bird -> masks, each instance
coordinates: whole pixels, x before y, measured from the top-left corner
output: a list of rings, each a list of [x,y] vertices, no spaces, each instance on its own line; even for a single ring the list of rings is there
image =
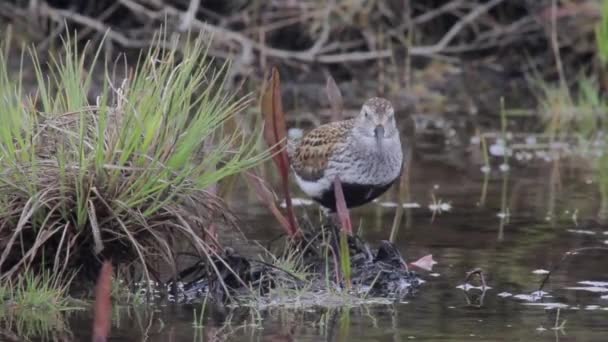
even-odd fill
[[[401,175],[404,165],[404,155],[395,117],[394,107],[389,100],[379,97],[372,97],[364,102],[358,115],[350,119],[332,122],[319,126],[301,136],[291,136],[287,142],[287,155],[297,183],[302,191],[331,212],[337,211],[333,185],[336,177],[341,181],[347,208],[357,207],[370,202],[384,193]]]

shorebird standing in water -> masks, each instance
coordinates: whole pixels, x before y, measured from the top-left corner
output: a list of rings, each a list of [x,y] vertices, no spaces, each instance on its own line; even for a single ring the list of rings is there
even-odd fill
[[[347,207],[350,208],[366,204],[384,193],[400,176],[403,164],[403,153],[392,104],[386,99],[375,97],[365,101],[358,116],[351,119],[325,124],[314,129],[299,139],[291,139],[288,143],[287,152],[299,187],[308,195],[332,212],[336,212],[336,205],[333,186],[334,179],[338,176],[342,184]]]

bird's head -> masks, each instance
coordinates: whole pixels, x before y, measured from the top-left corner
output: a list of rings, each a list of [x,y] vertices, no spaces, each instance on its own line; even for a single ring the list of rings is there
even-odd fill
[[[360,113],[356,121],[355,129],[357,134],[365,138],[375,140],[378,145],[382,145],[384,139],[391,139],[398,135],[398,130],[396,125],[394,109],[390,101],[383,98],[374,97],[367,100],[363,105]]]

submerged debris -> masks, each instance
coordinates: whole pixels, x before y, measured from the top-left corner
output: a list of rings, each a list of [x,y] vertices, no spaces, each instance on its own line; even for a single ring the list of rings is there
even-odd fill
[[[280,267],[279,263],[247,258],[230,249],[226,249],[221,257],[215,257],[213,265],[201,262],[181,272],[177,280],[166,285],[167,299],[174,302],[196,302],[207,296],[223,302],[230,297],[241,305],[263,308],[270,306],[327,306],[356,305],[366,303],[390,303],[410,295],[424,282],[413,272],[409,270],[406,263],[397,248],[389,241],[382,241],[378,248],[374,249],[358,237],[349,237],[351,269],[351,284],[345,284],[339,275],[339,266],[332,254],[337,248],[318,234],[289,248],[290,257],[298,260],[301,265],[295,266],[293,270]],[[306,270],[306,275],[302,276],[296,269]]]

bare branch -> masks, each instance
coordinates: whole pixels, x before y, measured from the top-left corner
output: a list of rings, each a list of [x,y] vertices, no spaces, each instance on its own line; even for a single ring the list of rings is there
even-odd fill
[[[439,42],[431,46],[411,47],[409,51],[410,55],[430,55],[442,52],[448,45],[462,30],[465,26],[469,24],[477,18],[505,0],[492,0],[485,4],[477,7],[455,24],[451,28],[442,38]]]
[[[195,15],[200,5],[200,0],[191,0],[189,6],[187,10],[184,14],[182,18],[182,21],[178,27],[178,30],[183,32],[188,30],[190,29],[192,20],[195,18]]]

